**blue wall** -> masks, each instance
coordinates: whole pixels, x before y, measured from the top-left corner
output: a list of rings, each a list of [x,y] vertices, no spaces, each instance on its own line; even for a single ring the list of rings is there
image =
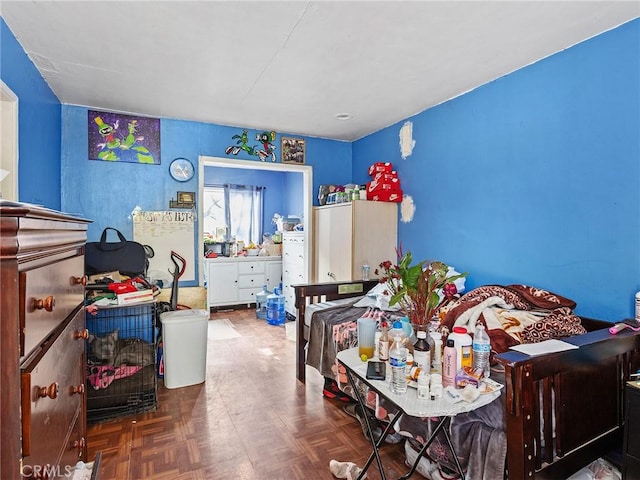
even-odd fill
[[[61,148],[61,104],[28,57],[3,19],[0,16],[0,77],[4,82],[18,97],[18,159],[19,163],[18,190],[19,201],[43,205],[53,209],[60,209],[61,184],[60,180],[61,174],[60,152]]]
[[[412,117],[415,146],[412,155],[402,160],[397,141],[403,121],[353,143],[354,181],[367,181],[366,167],[374,160],[393,162],[401,180],[404,193],[412,197],[417,209],[412,221],[399,224],[399,241],[418,258],[440,259],[468,272],[467,288],[485,284],[525,283],[555,291],[576,300],[578,314],[614,320],[632,316],[633,295],[640,287],[640,23],[638,19]]]
[[[305,219],[303,208],[304,190],[302,173],[290,172],[286,172],[284,182],[284,207],[281,213],[285,216],[291,215],[299,218],[304,223],[311,223],[312,219]],[[314,197],[314,203],[318,206],[317,195],[317,188],[312,194]]]
[[[161,165],[151,165],[88,160],[88,109],[84,107],[62,105],[62,207],[65,211],[79,213],[93,220],[88,231],[89,241],[98,240],[103,229],[109,226],[119,229],[128,239],[134,235],[131,213],[137,206],[144,210],[168,210],[170,200],[176,198],[177,191],[198,191],[198,175],[188,182],[177,182],[169,176],[168,167],[171,160],[177,157],[187,157],[197,166],[200,155],[243,160],[260,160],[241,150],[236,156],[225,154],[226,146],[235,145],[236,140],[231,137],[242,132],[241,128],[161,118]],[[311,138],[306,138],[306,164],[314,167],[314,192],[318,187],[323,175],[315,172],[335,171],[338,178],[347,182],[351,175],[351,144],[344,142]],[[289,177],[283,177],[282,183],[284,190],[288,189]],[[335,168],[325,159],[340,159]],[[279,158],[280,135],[275,142]],[[250,139],[255,137],[256,131],[249,130]],[[292,192],[298,188],[293,182]],[[280,204],[284,210],[286,205]]]
[[[272,222],[273,215],[277,213],[284,216],[297,214],[302,215],[303,190],[302,185],[302,173],[297,173],[244,169],[237,169],[222,167],[204,167],[204,181],[205,185],[230,183],[235,184],[261,186],[266,187],[264,194],[264,206],[263,233],[275,233],[275,226]],[[299,181],[295,182],[295,177],[300,177]]]
[[[66,211],[82,213],[95,221],[89,228],[89,239],[98,238],[105,227],[114,226],[128,236],[132,235],[131,211],[138,205],[144,210],[167,210],[170,199],[176,199],[176,191],[198,191],[197,175],[189,182],[176,182],[169,176],[168,165],[174,157],[187,157],[196,166],[200,155],[243,160],[255,159],[242,150],[237,156],[224,154],[225,147],[236,143],[232,136],[241,132],[240,128],[178,120],[161,119],[161,165],[108,162],[88,160],[87,121],[87,108],[63,105],[62,110],[62,206]],[[306,164],[314,167],[313,189],[315,193],[323,179],[332,178],[347,183],[351,176],[351,145],[346,142],[306,137]],[[289,188],[302,191],[301,174],[299,179]],[[290,176],[283,179],[283,188],[292,181]],[[279,153],[280,136],[275,141]],[[249,135],[254,136],[256,132],[250,130]],[[336,165],[330,162],[336,158]]]
[[[368,166],[375,161],[393,161],[406,195],[411,195],[417,209],[413,220],[399,225],[399,240],[419,258],[438,258],[469,272],[468,287],[491,283],[525,283],[553,290],[577,300],[579,314],[614,320],[633,315],[632,294],[640,289],[640,77],[640,20],[635,20],[410,118],[416,145],[411,156],[401,159],[397,136],[404,121],[352,143],[306,137],[306,164],[313,166],[313,202],[320,184],[366,183]],[[87,156],[87,108],[60,105],[2,19],[0,23],[0,76],[19,97],[20,125],[20,200],[81,214],[94,220],[88,231],[93,241],[107,225],[118,228],[129,237],[133,234],[130,213],[136,205],[149,210],[165,209],[178,190],[196,191],[197,177],[185,184],[173,181],[167,172],[170,160],[181,155],[196,163],[199,155],[226,157],[224,151],[241,128],[161,118],[162,164],[158,166],[92,161]],[[301,186],[301,179],[285,176],[286,196]],[[241,151],[235,159],[253,159]]]

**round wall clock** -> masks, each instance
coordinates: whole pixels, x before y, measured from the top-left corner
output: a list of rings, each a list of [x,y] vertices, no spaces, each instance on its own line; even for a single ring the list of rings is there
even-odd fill
[[[194,176],[195,170],[193,165],[188,159],[184,158],[175,158],[171,163],[169,169],[171,175],[173,179],[177,181],[184,182],[188,181]]]

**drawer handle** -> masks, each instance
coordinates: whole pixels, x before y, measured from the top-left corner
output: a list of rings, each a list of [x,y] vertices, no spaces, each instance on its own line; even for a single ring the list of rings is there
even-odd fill
[[[335,280],[335,278],[336,278],[334,273],[330,272],[328,272],[327,275]]]
[[[89,330],[87,329],[85,329],[81,331],[79,330],[75,331],[73,336],[75,340],[76,339],[82,339],[87,340],[89,335]]]
[[[87,278],[86,274],[85,276],[79,277],[72,277],[72,284],[75,285],[81,285],[86,286],[88,281]]]
[[[70,393],[71,395],[76,394],[83,395],[85,391],[85,385],[83,384],[78,384],[80,385],[70,387]]]
[[[57,382],[53,382],[49,387],[40,387],[38,390],[38,397],[42,398],[47,397],[48,397],[52,399],[58,398],[57,397],[59,390],[59,386]]]
[[[35,309],[39,310],[43,309],[49,312],[52,312],[54,308],[55,304],[55,298],[52,296],[47,296],[44,300],[42,299],[36,299],[35,302]]]
[[[81,437],[80,440],[77,440],[73,442],[73,448],[78,449],[80,453],[83,451],[86,445],[86,441],[84,437]]]

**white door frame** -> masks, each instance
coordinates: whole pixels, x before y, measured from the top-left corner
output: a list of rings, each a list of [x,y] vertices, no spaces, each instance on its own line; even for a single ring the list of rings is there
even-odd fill
[[[305,278],[310,279],[312,228],[312,208],[313,168],[307,165],[287,164],[267,162],[260,162],[249,160],[241,160],[207,156],[201,155],[199,158],[198,173],[199,171],[197,213],[198,219],[202,219],[202,211],[204,180],[204,167],[208,166],[285,172],[302,173],[303,179],[304,248],[305,262],[304,272]],[[203,222],[198,221],[198,243],[197,254],[200,261],[204,258],[203,231]],[[199,284],[204,285],[204,269],[199,267]]]
[[[0,173],[0,194],[2,199],[18,202],[18,96],[0,79],[0,169],[5,171]],[[4,180],[2,180],[2,175],[9,171]]]

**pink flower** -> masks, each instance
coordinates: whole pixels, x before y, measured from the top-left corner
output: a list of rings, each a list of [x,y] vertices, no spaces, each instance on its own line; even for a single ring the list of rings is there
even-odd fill
[[[443,290],[444,296],[447,298],[451,298],[457,294],[457,288],[455,284],[453,283],[448,283],[444,285]]]

